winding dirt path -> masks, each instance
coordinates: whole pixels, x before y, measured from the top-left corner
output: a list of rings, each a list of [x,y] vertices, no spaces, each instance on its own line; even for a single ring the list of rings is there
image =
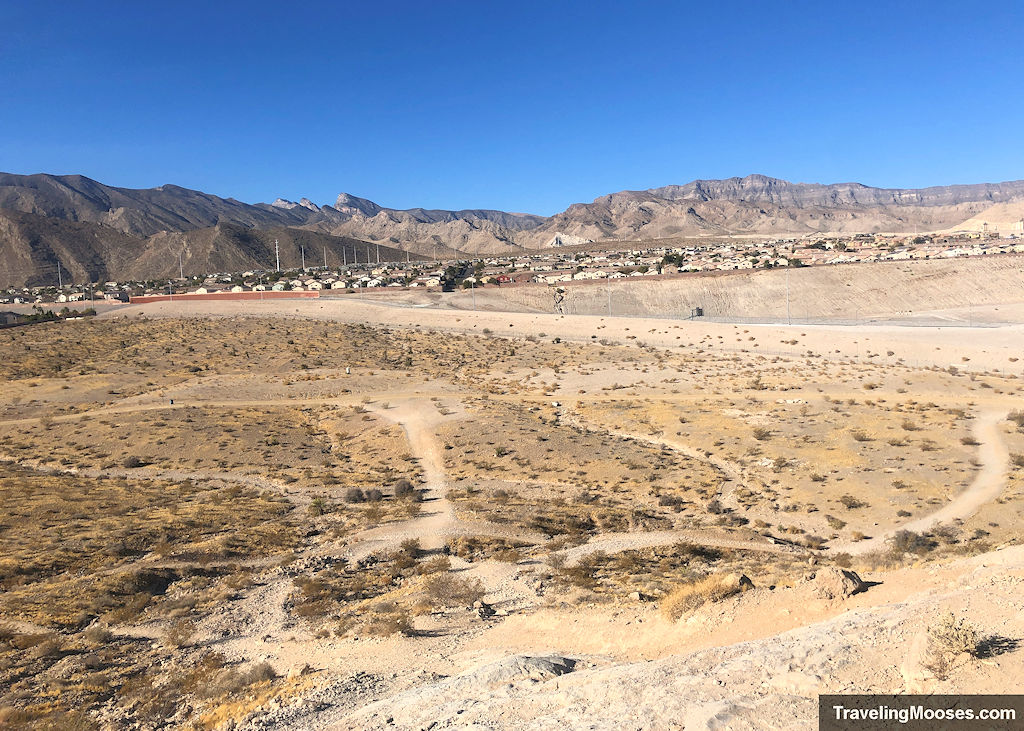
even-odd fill
[[[721,531],[694,529],[624,533],[607,533],[596,536],[586,543],[566,550],[562,554],[568,567],[578,563],[583,557],[599,552],[608,554],[678,543],[687,543],[715,548],[782,554],[793,554],[797,555],[809,553],[808,549],[786,543],[778,543],[768,538],[758,539],[740,537]]]
[[[1006,485],[1009,456],[1008,449],[1000,434],[999,425],[1006,417],[1005,412],[990,410],[980,413],[973,424],[973,435],[979,443],[978,454],[982,467],[969,487],[940,509],[926,516],[910,521],[864,541],[834,546],[833,551],[859,555],[884,548],[887,541],[898,531],[906,530],[918,533],[930,530],[940,524],[968,518],[982,506],[996,498]]]
[[[388,408],[368,406],[377,415],[400,425],[405,431],[412,455],[419,460],[425,481],[423,509],[420,515],[409,520],[362,531],[354,535],[348,550],[349,557],[358,560],[376,552],[397,546],[406,540],[418,540],[424,550],[439,550],[450,537],[469,535],[483,535],[507,538],[530,543],[542,543],[546,538],[538,534],[523,533],[509,527],[483,521],[466,521],[457,517],[453,504],[447,499],[448,484],[443,455],[435,435],[435,428],[446,419],[459,416],[457,412],[442,415],[428,399],[408,399],[394,403]]]

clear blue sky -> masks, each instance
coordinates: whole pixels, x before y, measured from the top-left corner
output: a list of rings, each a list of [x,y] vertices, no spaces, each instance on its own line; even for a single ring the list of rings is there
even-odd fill
[[[756,172],[802,182],[857,181],[889,188],[1024,178],[1024,3],[1016,2],[584,2],[261,2],[39,2],[0,0],[0,171],[81,173],[112,185],[147,188],[169,182],[249,202],[306,196],[323,205],[343,190],[394,207],[489,207],[549,214],[605,193]]]

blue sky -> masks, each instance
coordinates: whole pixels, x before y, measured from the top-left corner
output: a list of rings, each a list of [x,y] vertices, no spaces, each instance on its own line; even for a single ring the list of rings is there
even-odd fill
[[[188,2],[0,2],[0,171],[80,173],[109,184],[140,188],[172,183],[250,202],[306,196],[323,205],[343,190],[394,207],[486,207],[550,214],[605,193],[756,172],[807,183],[854,181],[891,188],[1024,178],[1023,3],[903,2],[515,2]]]

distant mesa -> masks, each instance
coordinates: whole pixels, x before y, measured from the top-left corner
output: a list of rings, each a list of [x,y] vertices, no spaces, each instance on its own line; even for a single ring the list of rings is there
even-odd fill
[[[0,285],[25,285],[60,262],[74,280],[166,276],[176,273],[177,261],[168,251],[191,251],[184,268],[193,272],[266,267],[273,238],[258,232],[275,231],[286,243],[340,251],[351,242],[378,245],[394,259],[408,252],[429,257],[504,254],[609,241],[632,241],[709,236],[801,236],[825,233],[897,233],[962,230],[1024,234],[1024,181],[907,189],[875,188],[858,183],[794,183],[760,174],[607,194],[549,217],[487,209],[392,209],[348,193],[339,194],[333,205],[319,206],[307,198],[250,204],[169,184],[148,190],[111,187],[80,175],[20,175],[0,173]]]

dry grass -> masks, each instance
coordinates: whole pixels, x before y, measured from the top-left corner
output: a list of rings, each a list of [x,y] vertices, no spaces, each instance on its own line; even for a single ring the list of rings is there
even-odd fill
[[[706,604],[717,602],[747,590],[753,585],[743,583],[742,578],[734,574],[713,574],[702,579],[677,587],[660,600],[660,611],[665,618],[673,622],[677,621],[683,616],[692,612]]]

